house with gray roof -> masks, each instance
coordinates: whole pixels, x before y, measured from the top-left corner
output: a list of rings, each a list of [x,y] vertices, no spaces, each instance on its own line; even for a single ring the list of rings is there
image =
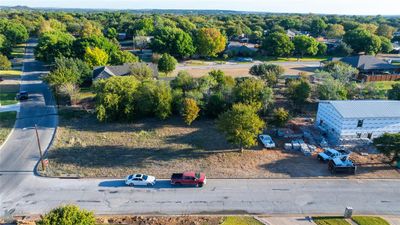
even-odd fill
[[[92,82],[102,79],[107,79],[113,76],[125,76],[130,75],[131,71],[131,67],[136,63],[130,64],[128,63],[126,64],[114,66],[103,66],[95,67],[92,73]],[[153,77],[156,78],[158,77],[158,69],[156,65],[152,63],[146,63],[146,65],[150,67],[153,71]]]
[[[360,55],[356,56],[344,57],[341,58],[335,57],[327,61],[340,61],[348,64],[358,69],[359,71],[358,80],[370,82],[368,81],[385,81],[396,80],[400,79],[400,67],[383,60],[370,55]]]
[[[348,100],[344,101],[320,101],[318,107],[317,118],[316,116],[315,124],[331,142],[337,144],[343,142],[344,140],[367,139],[371,140],[385,133],[400,133],[400,101],[388,100]]]

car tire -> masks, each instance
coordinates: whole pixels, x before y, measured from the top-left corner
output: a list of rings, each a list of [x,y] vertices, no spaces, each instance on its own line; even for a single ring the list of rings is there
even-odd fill
[[[200,187],[203,187],[203,183],[200,183],[196,186]]]
[[[129,183],[129,186],[132,187],[135,185],[133,183]]]

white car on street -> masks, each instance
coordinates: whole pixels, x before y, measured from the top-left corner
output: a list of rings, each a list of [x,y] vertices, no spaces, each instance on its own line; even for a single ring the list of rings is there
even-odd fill
[[[259,138],[262,143],[263,144],[265,148],[274,148],[276,147],[275,143],[272,139],[271,136],[262,134],[263,135],[259,135]]]
[[[125,180],[125,184],[131,186],[152,186],[156,183],[156,179],[154,176],[150,176],[143,174],[132,174],[128,176],[127,176]]]

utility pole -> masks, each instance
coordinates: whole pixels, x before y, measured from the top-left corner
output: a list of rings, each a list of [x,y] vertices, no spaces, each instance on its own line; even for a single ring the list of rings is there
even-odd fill
[[[43,156],[41,146],[39,137],[38,132],[37,126],[35,123],[35,129],[36,135],[38,146],[40,157],[41,164],[42,166],[42,170],[45,171],[45,165],[43,161]]]

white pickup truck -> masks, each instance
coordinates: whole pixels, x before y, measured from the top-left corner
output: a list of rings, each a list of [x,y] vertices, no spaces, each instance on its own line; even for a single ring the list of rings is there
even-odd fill
[[[347,156],[351,153],[350,152],[343,150],[338,150],[330,148],[326,148],[324,152],[319,153],[317,157],[320,161],[325,162],[326,162],[335,158],[345,156]]]
[[[274,148],[276,147],[275,143],[272,139],[271,136],[262,134],[263,135],[259,135],[259,138],[262,143],[263,144],[265,148]]]

